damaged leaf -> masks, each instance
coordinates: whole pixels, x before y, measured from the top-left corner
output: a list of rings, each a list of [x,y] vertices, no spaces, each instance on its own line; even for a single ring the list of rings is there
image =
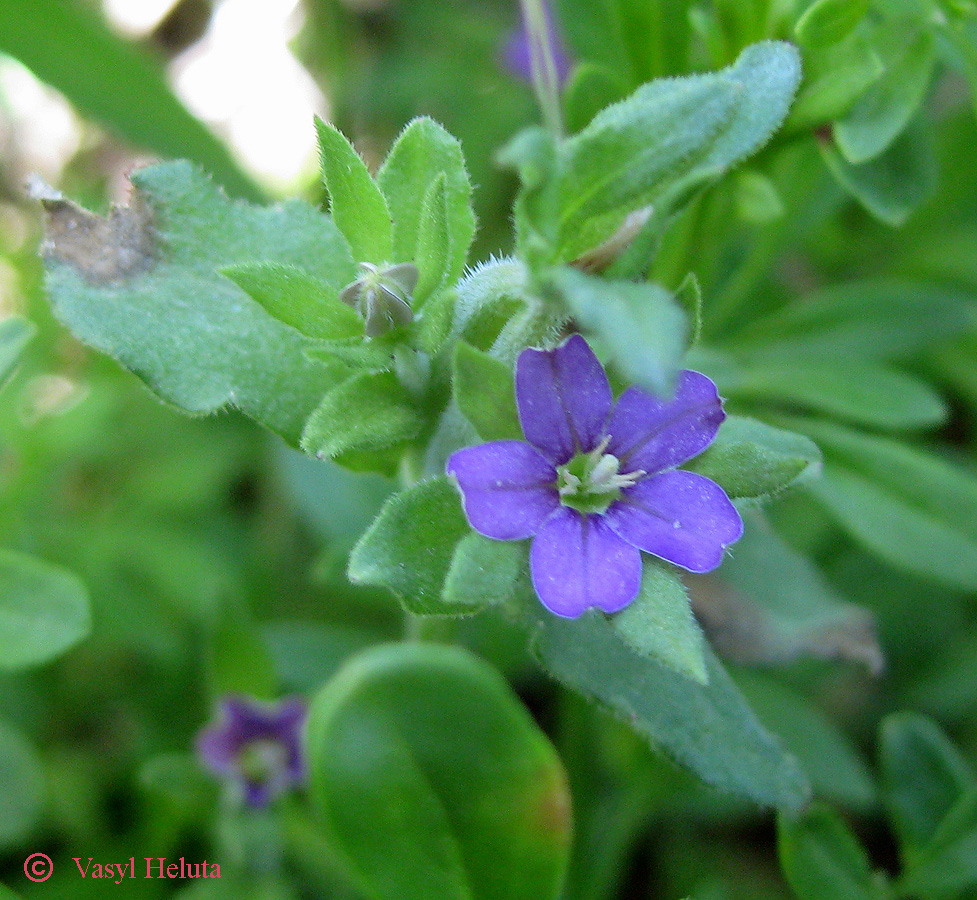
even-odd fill
[[[336,360],[308,355],[309,340],[265,311],[246,292],[219,273],[228,267],[257,261],[298,267],[337,292],[356,275],[347,247],[328,217],[298,200],[265,209],[229,200],[201,171],[183,161],[142,169],[132,174],[133,195],[129,205],[102,219],[52,195],[44,200],[47,212],[46,281],[56,315],[83,341],[108,354],[141,377],[160,397],[192,413],[210,413],[230,404],[296,445],[304,423],[328,389],[349,375],[347,367]]]
[[[709,639],[723,657],[735,663],[779,665],[801,658],[840,659],[862,664],[876,676],[885,666],[872,615],[867,610],[840,600],[808,560],[785,544],[758,511],[744,515],[746,530],[730,558],[723,565],[719,577],[689,575],[685,578],[697,617]]]

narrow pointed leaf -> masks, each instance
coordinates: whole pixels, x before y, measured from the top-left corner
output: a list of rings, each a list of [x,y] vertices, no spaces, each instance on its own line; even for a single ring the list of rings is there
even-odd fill
[[[407,260],[393,260],[392,230],[390,213],[385,200],[362,159],[346,138],[336,128],[316,118],[323,179],[330,198],[331,216],[348,243],[356,262],[382,263]]]

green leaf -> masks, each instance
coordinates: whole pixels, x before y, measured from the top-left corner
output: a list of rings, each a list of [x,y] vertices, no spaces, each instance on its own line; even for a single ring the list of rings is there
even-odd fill
[[[365,372],[354,376],[330,390],[309,418],[302,435],[301,446],[307,453],[321,457],[335,457],[346,452],[382,449],[415,437],[423,426],[423,420],[407,392],[392,372]]]
[[[88,596],[83,586],[74,575],[64,569],[23,554],[0,549],[0,669],[16,670],[44,664],[58,657],[88,635],[91,626]]]
[[[900,567],[967,590],[977,586],[977,475],[934,456],[888,439],[862,434],[832,423],[809,420],[792,420],[791,426],[810,434],[826,454],[825,479],[811,483],[812,493],[866,546]]]
[[[941,824],[959,801],[977,786],[974,775],[963,757],[935,723],[923,716],[912,713],[898,713],[887,716],[880,727],[880,758],[882,782],[890,819],[899,842],[904,861],[913,863],[934,838]]]
[[[572,622],[547,615],[539,621],[535,649],[544,668],[566,685],[606,705],[657,746],[712,785],[749,798],[762,805],[795,809],[805,804],[810,790],[797,762],[784,751],[757,720],[723,668],[705,647],[708,685],[701,685],[634,651],[605,617],[590,613]]]
[[[271,317],[218,271],[232,265],[259,260],[298,266],[338,290],[355,275],[346,245],[328,218],[297,200],[266,209],[231,202],[204,176],[188,163],[177,161],[133,172],[133,204],[104,221],[64,201],[48,202],[47,286],[57,316],[82,340],[107,353],[140,376],[158,395],[190,412],[205,414],[231,404],[296,445],[301,428],[329,385],[348,374],[343,365],[306,356],[307,339]]]
[[[884,55],[886,70],[880,79],[868,89],[844,117],[835,123],[834,136],[845,160],[852,165],[864,163],[877,157],[893,144],[909,123],[920,106],[928,89],[935,61],[933,41],[928,32],[920,31],[900,20],[894,20],[880,33],[879,46]]]
[[[701,286],[695,273],[690,271],[686,275],[675,290],[674,295],[676,303],[683,309],[691,326],[690,345],[695,345],[700,339],[703,326],[703,299]]]
[[[930,842],[920,856],[903,875],[898,886],[904,896],[910,895],[952,897],[963,896],[965,891],[977,885],[977,789],[971,789],[959,799],[946,815]]]
[[[813,702],[764,673],[743,669],[737,674],[736,681],[752,708],[767,728],[781,740],[786,748],[796,756],[810,779],[816,795],[843,804],[848,808],[868,812],[876,802],[877,792],[868,763],[852,739]]]
[[[783,815],[778,817],[777,828],[779,857],[784,874],[798,900],[875,900],[879,895],[867,855],[842,819],[827,807],[817,803],[795,819]]]
[[[12,849],[20,845],[29,836],[40,818],[43,808],[45,785],[44,771],[33,749],[23,737],[4,722],[0,720],[0,784],[4,785],[0,796],[0,849]]]
[[[612,625],[628,646],[641,655],[662,664],[703,685],[708,681],[702,633],[695,619],[686,589],[677,575],[650,561],[644,560],[640,593],[630,605],[610,618]]]
[[[816,445],[807,437],[777,428],[747,417],[728,415],[714,441],[705,452],[685,466],[719,483],[731,499],[763,500],[817,475],[821,468],[821,455]]]
[[[835,44],[844,39],[864,17],[869,7],[869,0],[817,0],[808,7],[795,26],[795,35],[803,46],[818,47]]]
[[[386,199],[393,219],[393,255],[398,262],[420,260],[419,244],[422,236],[423,205],[433,183],[440,178],[444,178],[444,220],[448,246],[443,283],[451,285],[462,275],[475,231],[475,218],[472,206],[472,191],[461,147],[457,140],[430,118],[422,117],[410,122],[395,142],[377,176],[377,182]]]
[[[918,126],[906,130],[879,156],[859,165],[849,163],[832,146],[822,143],[820,149],[826,164],[838,183],[869,212],[880,221],[895,228],[903,225],[915,209],[923,203],[936,188],[938,175],[936,160],[929,135]]]
[[[379,642],[382,633],[377,629],[345,624],[294,619],[269,622],[260,631],[281,683],[287,689],[305,693],[317,690],[353,655]]]
[[[514,596],[521,576],[527,571],[528,564],[525,543],[494,541],[472,531],[458,542],[445,580],[442,596],[444,603],[480,607],[503,604]]]
[[[875,632],[874,617],[865,609],[842,601],[809,559],[785,544],[758,509],[744,513],[745,533],[721,569],[721,579],[686,576],[696,614],[711,643],[726,659],[746,665],[783,665],[802,658],[843,659],[863,664],[872,674],[881,672],[884,662]]]
[[[466,651],[446,646],[401,644],[378,647],[355,658],[319,693],[311,707],[308,726],[308,754],[311,776],[310,794],[330,845],[360,890],[380,900],[556,900],[563,879],[570,841],[570,799],[563,769],[553,748],[497,671]]]
[[[445,173],[441,173],[431,182],[422,204],[418,230],[415,262],[420,272],[420,277],[413,296],[418,306],[434,291],[442,285],[448,272],[451,236],[448,231],[448,217]]]
[[[222,269],[221,273],[240,287],[271,315],[307,336],[322,339],[339,339],[363,335],[363,321],[353,309],[339,301],[337,293],[324,281],[295,266],[276,263],[243,263]]]
[[[384,197],[362,159],[344,135],[330,124],[316,117],[315,121],[319,145],[323,180],[329,194],[332,219],[347,240],[354,259],[358,262],[384,263],[410,261],[392,258],[393,245],[391,215]]]
[[[10,54],[27,66],[38,78],[58,89],[84,114],[104,124],[132,144],[154,151],[162,157],[185,157],[201,165],[233,195],[259,201],[265,196],[262,191],[236,164],[227,148],[181,104],[170,88],[163,68],[147,53],[116,35],[91,6],[51,0],[5,0],[0,7],[0,53]]]
[[[218,697],[230,694],[239,694],[266,700],[275,699],[277,690],[276,678],[271,658],[252,623],[239,615],[226,617],[211,637],[208,662],[211,694]]]
[[[754,170],[746,170],[738,174],[736,181],[736,204],[738,217],[747,224],[762,225],[775,221],[785,214],[785,207],[774,182],[761,172]]]
[[[563,143],[558,154],[559,218],[554,248],[557,259],[570,261],[603,241],[616,230],[627,214],[651,203],[678,184],[727,168],[760,148],[783,121],[801,76],[798,51],[787,43],[765,42],[746,48],[734,64],[720,72],[653,81],[643,86],[628,98],[598,114],[586,129]]]
[[[870,480],[848,470],[826,467],[823,477],[811,485],[812,493],[849,533],[868,549],[897,567],[953,587],[968,591],[977,590],[977,542],[959,531],[936,515],[914,506]]]
[[[522,440],[523,436],[519,423],[515,399],[514,378],[512,368],[494,357],[459,341],[456,346],[453,358],[453,379],[455,399],[462,413],[474,427],[480,438],[485,441],[509,439]]]
[[[830,414],[855,423],[893,430],[931,427],[945,421],[947,411],[942,399],[928,384],[914,377],[871,363],[845,359],[844,365],[826,365],[819,358],[785,357],[779,359],[771,357],[762,358],[744,368],[740,376],[723,383],[726,394],[733,397],[767,401],[783,400],[813,410]]]
[[[18,316],[10,316],[0,321],[0,390],[15,373],[22,352],[36,332],[35,326],[27,320]]]
[[[687,324],[685,314],[665,289],[655,284],[614,281],[586,275],[571,269],[563,269],[555,279],[570,311],[582,328],[595,334],[608,354],[609,360],[628,382],[636,383],[661,396],[670,396],[686,348]]]
[[[827,123],[844,115],[869,87],[879,80],[885,70],[885,64],[863,29],[858,29],[838,44],[805,53],[805,65],[804,80],[784,127],[787,132],[794,133]]]
[[[571,133],[581,130],[604,108],[623,99],[627,93],[627,85],[617,73],[608,67],[593,62],[583,61],[574,68],[563,91],[564,118],[566,129]]]
[[[850,282],[829,287],[803,297],[756,322],[737,336],[735,347],[748,349],[751,353],[768,352],[772,355],[883,360],[905,358],[933,343],[950,338],[977,325],[977,318],[971,298],[964,290],[940,283],[887,278]]]
[[[358,542],[350,555],[348,574],[353,582],[385,587],[396,593],[410,611],[422,615],[457,615],[467,612],[462,608],[442,601],[442,592],[455,552],[455,545],[471,531],[462,510],[459,494],[444,475],[417,484],[394,495],[386,501],[375,521]]]

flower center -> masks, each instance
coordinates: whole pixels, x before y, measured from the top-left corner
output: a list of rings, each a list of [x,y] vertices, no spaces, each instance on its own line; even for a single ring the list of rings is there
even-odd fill
[[[241,748],[238,758],[238,767],[242,776],[251,784],[267,784],[280,778],[287,765],[287,749],[280,741],[272,739],[257,739],[249,742]]]
[[[634,484],[647,473],[642,470],[624,474],[619,473],[620,461],[614,455],[605,452],[610,439],[606,436],[592,452],[575,455],[568,463],[557,468],[558,477],[557,485],[561,503],[586,514],[601,514],[621,495],[621,490]]]

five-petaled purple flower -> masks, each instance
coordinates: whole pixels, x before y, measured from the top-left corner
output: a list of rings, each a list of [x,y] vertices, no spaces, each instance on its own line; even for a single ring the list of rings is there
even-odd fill
[[[241,792],[245,805],[256,808],[265,807],[286,789],[304,782],[305,768],[301,745],[301,733],[306,717],[306,704],[298,698],[287,698],[276,704],[267,704],[239,696],[229,696],[222,701],[218,720],[200,732],[197,738],[197,748],[200,759],[211,770],[226,779]]]
[[[666,402],[637,387],[628,388],[615,402],[603,367],[581,335],[574,335],[555,350],[524,349],[516,363],[516,399],[525,441],[496,441],[459,450],[448,459],[447,472],[458,482],[467,519],[477,532],[497,540],[533,539],[530,554],[531,579],[542,604],[560,617],[575,618],[592,606],[613,614],[635,599],[641,585],[641,549],[693,572],[707,572],[719,566],[726,547],[740,538],[744,526],[738,513],[720,486],[704,476],[674,468],[703,451],[713,440],[725,415],[714,383],[703,374],[687,370],[680,373],[674,398]]]

